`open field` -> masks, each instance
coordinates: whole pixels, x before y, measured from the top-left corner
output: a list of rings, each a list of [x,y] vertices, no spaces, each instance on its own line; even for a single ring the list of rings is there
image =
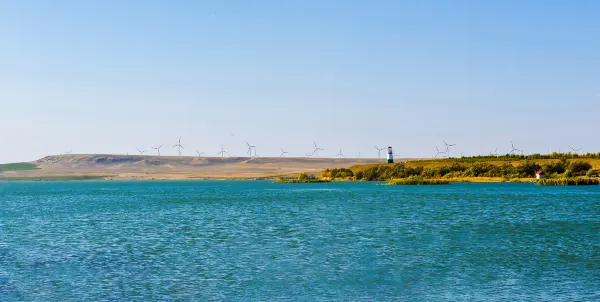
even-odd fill
[[[91,154],[89,155],[63,155],[49,156],[30,163],[25,163],[30,167],[38,167],[34,170],[13,170],[0,172],[0,179],[9,179],[20,180],[29,179],[33,180],[42,179],[79,179],[83,177],[122,180],[154,180],[213,179],[243,179],[289,177],[297,176],[303,172],[317,174],[325,168],[346,167],[354,165],[380,163],[385,159],[359,158],[319,158],[269,157],[259,158],[237,157],[197,157],[122,155],[109,155]]]

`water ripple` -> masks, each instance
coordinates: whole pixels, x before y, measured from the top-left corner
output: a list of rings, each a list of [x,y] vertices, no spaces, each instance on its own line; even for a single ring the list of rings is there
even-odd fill
[[[96,182],[16,183],[3,187],[0,196],[0,300],[59,301],[170,300],[228,301],[277,300],[350,300],[355,301],[438,300],[599,300],[600,296],[600,192],[599,187],[577,188],[543,188],[525,184],[458,184],[436,187],[388,187],[367,183],[339,183],[290,185],[265,182]]]

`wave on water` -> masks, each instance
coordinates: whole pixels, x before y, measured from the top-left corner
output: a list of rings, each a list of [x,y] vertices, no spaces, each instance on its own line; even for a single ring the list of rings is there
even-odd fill
[[[310,192],[327,191],[340,191],[340,189],[326,188],[309,188],[307,189],[288,189],[288,191],[297,192]]]

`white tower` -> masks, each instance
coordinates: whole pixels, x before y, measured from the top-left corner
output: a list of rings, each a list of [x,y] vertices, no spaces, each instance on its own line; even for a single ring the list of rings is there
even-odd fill
[[[391,146],[389,146],[387,150],[387,163],[392,163],[394,162],[393,157],[393,150]]]

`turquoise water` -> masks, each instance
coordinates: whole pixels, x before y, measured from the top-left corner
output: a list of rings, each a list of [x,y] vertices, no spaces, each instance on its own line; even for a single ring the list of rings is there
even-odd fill
[[[339,300],[381,301],[500,300],[600,300],[600,187],[539,187],[529,184],[454,184],[446,186],[381,186],[371,183],[279,184],[259,181],[120,182],[91,181],[87,182],[0,182],[0,301],[139,300],[251,301],[258,300],[300,301]]]

